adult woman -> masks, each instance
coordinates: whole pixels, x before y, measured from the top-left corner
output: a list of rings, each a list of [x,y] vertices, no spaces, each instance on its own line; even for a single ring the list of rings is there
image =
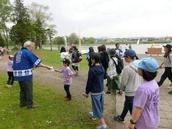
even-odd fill
[[[144,81],[141,86],[137,89],[134,99],[133,110],[132,115],[132,119],[130,119],[130,123],[128,127],[130,129],[157,129],[159,122],[159,111],[158,113],[159,107],[159,101],[160,97],[159,92],[159,88],[156,81],[153,79],[155,78],[157,74],[157,70],[159,67],[157,61],[153,58],[144,58],[138,63],[137,61],[135,64],[136,67],[138,67],[138,72],[140,76],[144,79]]]
[[[160,66],[160,68],[165,68],[165,70],[162,76],[161,77],[160,81],[158,83],[159,86],[162,86],[163,83],[166,79],[167,77],[171,82],[172,84],[172,54],[171,50],[172,46],[168,44],[165,46],[164,45],[164,50],[165,52],[164,57],[164,61]]]

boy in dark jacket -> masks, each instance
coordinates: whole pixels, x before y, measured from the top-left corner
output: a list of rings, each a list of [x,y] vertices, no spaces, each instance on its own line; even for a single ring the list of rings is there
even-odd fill
[[[106,129],[107,127],[107,126],[104,119],[103,114],[104,97],[104,93],[103,88],[104,90],[104,82],[103,84],[104,77],[104,73],[105,75],[104,69],[100,63],[100,55],[98,53],[94,53],[92,56],[92,58],[93,68],[92,66],[89,70],[87,84],[86,88],[86,92],[85,92],[84,96],[88,97],[88,93],[89,94],[91,95],[93,115],[92,117],[100,119],[100,125],[96,128],[99,129]]]

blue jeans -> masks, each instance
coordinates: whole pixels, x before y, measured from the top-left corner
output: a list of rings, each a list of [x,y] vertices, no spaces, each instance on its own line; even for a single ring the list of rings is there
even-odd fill
[[[104,107],[103,109],[104,103],[104,98],[103,94],[99,94],[101,95],[91,95],[92,103],[92,107],[93,115],[96,119],[97,118],[101,119],[103,117],[103,113]]]

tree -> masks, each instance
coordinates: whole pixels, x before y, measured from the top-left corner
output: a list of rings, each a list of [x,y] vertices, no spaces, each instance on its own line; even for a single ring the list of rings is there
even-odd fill
[[[31,40],[32,31],[32,27],[30,19],[27,8],[25,6],[24,8],[23,1],[21,0],[16,0],[15,3],[13,15],[12,14],[13,18],[12,19],[14,23],[16,23],[12,28],[10,32],[10,37],[15,43],[16,44],[23,45],[23,43],[27,40]]]
[[[65,42],[64,37],[57,36],[59,37],[55,37],[53,40],[53,44],[61,45],[65,45]]]
[[[51,19],[50,16],[50,14],[47,14],[48,6],[40,5],[42,4],[32,3],[29,9],[30,15],[32,22],[33,31],[32,32],[32,37],[34,40],[36,44],[36,48],[38,46],[40,48],[42,48],[42,44],[44,44],[47,39],[46,35],[47,36],[49,37],[49,35],[47,35],[47,29],[45,28],[49,28],[46,22],[47,21]]]
[[[9,0],[1,0],[0,5],[0,34],[2,39],[3,37],[4,44],[5,42],[8,48],[9,36],[9,27],[8,29],[7,24],[10,20],[10,16],[12,11],[12,5],[11,5]]]
[[[84,36],[83,41],[83,43],[86,44],[94,44],[96,41],[96,39],[92,37],[86,38]]]
[[[55,37],[52,42],[53,42],[53,44],[57,45],[58,49],[59,49],[61,45],[65,45],[65,41],[64,37],[58,36],[59,37]]]
[[[79,44],[79,36],[78,38],[77,34],[73,33],[72,32],[68,38],[68,42],[71,44]]]
[[[5,42],[2,36],[0,34],[0,47],[4,47],[5,46]]]

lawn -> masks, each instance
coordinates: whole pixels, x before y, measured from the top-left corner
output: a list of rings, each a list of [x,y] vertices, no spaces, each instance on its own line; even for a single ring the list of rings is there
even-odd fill
[[[63,94],[53,90],[52,88],[47,88],[37,83],[34,84],[34,102],[35,102],[39,105],[36,109],[19,108],[19,87],[17,83],[11,88],[9,88],[5,87],[6,77],[4,77],[1,73],[0,79],[1,77],[0,84],[0,129],[93,129],[96,127],[96,123],[91,120],[87,115],[90,107],[89,100],[83,99],[83,101],[82,102],[78,102],[75,98],[70,102],[65,102],[63,96]]]
[[[34,102],[39,105],[39,107],[31,110],[24,108],[19,108],[19,87],[17,83],[11,88],[5,87],[6,79],[6,75],[1,73],[0,76],[0,129],[94,129],[97,122],[93,122],[88,116],[88,114],[90,107],[89,99],[83,99],[81,102],[75,98],[70,102],[64,102],[64,95],[58,91],[54,90],[51,86],[47,87],[39,84],[39,82],[34,82]],[[36,50],[36,54],[42,59],[43,63],[53,66],[57,68],[63,64],[60,62],[60,54],[56,51],[40,50]],[[88,68],[85,55],[83,55],[83,59],[81,63],[81,70],[88,70]]]
[[[62,63],[61,64],[60,57],[60,53],[56,51],[44,50],[38,50],[37,49],[36,54],[42,59],[43,63],[48,64],[55,67],[60,67]],[[80,67],[82,71],[87,71],[88,69],[88,65],[86,60],[86,56],[85,55],[81,56],[83,57],[83,61],[82,59]]]

